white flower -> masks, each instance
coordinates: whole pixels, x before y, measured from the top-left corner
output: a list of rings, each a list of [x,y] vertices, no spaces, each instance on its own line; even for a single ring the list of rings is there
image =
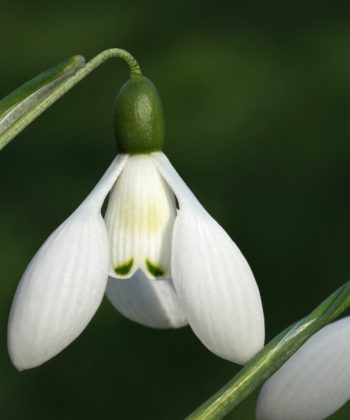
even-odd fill
[[[221,227],[210,217],[193,195],[161,151],[148,154],[119,154],[96,187],[77,209],[47,240],[34,257],[23,276],[16,293],[9,320],[8,345],[11,359],[19,370],[31,368],[43,363],[58,353],[75,339],[84,329],[98,308],[105,292],[115,307],[128,318],[145,325],[158,328],[180,327],[188,323],[201,341],[214,353],[226,359],[243,364],[262,348],[264,341],[264,320],[259,292],[252,273],[243,255]],[[100,213],[102,204],[111,190],[105,223]]]
[[[350,399],[350,317],[346,317],[325,327],[315,334],[264,384],[258,399],[256,416],[257,420],[319,420],[330,416]]]

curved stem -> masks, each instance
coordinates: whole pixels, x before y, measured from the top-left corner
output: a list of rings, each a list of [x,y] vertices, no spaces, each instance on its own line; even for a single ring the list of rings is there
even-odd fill
[[[186,419],[206,420],[221,419],[231,411],[244,399],[255,390],[292,356],[303,343],[322,327],[326,325],[337,317],[346,309],[350,306],[350,280],[331,295],[317,307],[306,317],[291,326],[277,336],[264,347],[238,374],[216,393],[191,414]]]
[[[102,63],[110,58],[119,58],[124,60],[128,65],[130,69],[130,77],[132,78],[142,76],[142,73],[139,65],[137,61],[130,53],[125,50],[116,48],[112,48],[104,51],[95,57],[91,62],[94,61],[95,68]]]
[[[8,102],[8,107],[2,113],[0,120],[0,150],[4,147],[18,134],[36,118],[78,83],[103,63],[111,58],[121,58],[129,65],[131,78],[137,78],[143,76],[137,60],[129,53],[122,49],[113,48],[102,52],[85,64],[81,65],[81,59],[77,68],[60,71],[54,79],[47,77],[45,71],[40,79],[40,83],[33,89],[29,81],[14,94],[10,94],[10,98],[19,98],[17,102],[13,103],[6,98],[1,103],[6,105]]]

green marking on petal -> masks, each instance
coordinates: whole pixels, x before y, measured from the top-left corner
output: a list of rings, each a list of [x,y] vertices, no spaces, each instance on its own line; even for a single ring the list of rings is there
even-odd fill
[[[150,273],[151,274],[155,277],[159,277],[165,274],[165,270],[163,269],[159,266],[153,263],[148,259],[144,260],[146,261],[147,268]]]
[[[132,258],[123,264],[119,265],[114,268],[115,273],[119,275],[127,275],[130,271],[132,267],[134,260],[134,258]]]

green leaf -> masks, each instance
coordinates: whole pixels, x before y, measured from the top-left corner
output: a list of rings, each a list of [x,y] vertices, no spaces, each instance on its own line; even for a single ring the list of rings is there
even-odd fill
[[[51,95],[80,69],[85,65],[85,59],[81,56],[74,56],[68,60],[49,69],[25,83],[0,101],[0,150],[41,113],[47,108],[41,106]]]

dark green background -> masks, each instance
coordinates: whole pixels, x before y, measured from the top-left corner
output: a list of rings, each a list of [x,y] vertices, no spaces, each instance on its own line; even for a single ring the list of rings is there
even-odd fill
[[[64,0],[58,3],[44,2],[5,1],[1,3],[0,28],[1,45],[0,98],[42,70],[75,54],[82,54],[88,58],[109,47],[125,47],[137,57],[146,75],[156,83],[162,98],[166,117],[166,153],[198,198],[234,239],[248,259],[258,281],[264,305],[268,339],[307,313],[319,302],[349,278],[350,197],[349,192],[350,166],[350,7],[338,2],[257,1],[247,2],[138,2],[126,0],[90,2]],[[30,126],[0,154],[0,280],[0,418],[5,420],[80,419],[181,419],[232,377],[239,368],[214,356],[202,346],[188,328],[177,331],[157,331],[138,326],[124,319],[105,301],[82,336],[56,358],[35,370],[18,373],[10,364],[6,350],[6,323],[13,295],[20,277],[30,259],[52,230],[68,216],[92,188],[116,153],[112,131],[112,104],[116,93],[128,75],[126,64],[111,61],[92,74]],[[228,417],[237,420],[253,419],[255,395]],[[345,419],[350,417],[350,404],[332,418]]]

